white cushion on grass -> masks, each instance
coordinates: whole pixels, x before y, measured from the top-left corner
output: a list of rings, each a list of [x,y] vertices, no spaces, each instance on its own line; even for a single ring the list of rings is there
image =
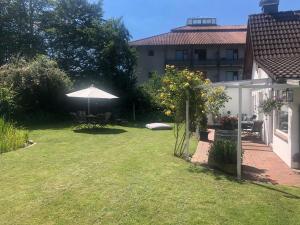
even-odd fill
[[[153,130],[171,130],[172,128],[171,126],[166,124],[160,123],[150,123],[152,124],[148,124],[147,123],[146,128]]]

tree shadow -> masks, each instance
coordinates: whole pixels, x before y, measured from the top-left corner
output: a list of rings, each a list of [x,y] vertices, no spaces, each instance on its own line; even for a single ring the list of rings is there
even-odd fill
[[[255,181],[266,183],[270,183],[274,185],[278,184],[278,182],[272,179],[264,173],[267,171],[264,169],[258,169],[258,168],[246,165],[243,165],[243,176],[246,180]]]
[[[50,130],[48,129],[55,130],[59,130],[63,129],[70,128],[74,127],[76,124],[71,121],[51,122],[47,122],[47,121],[44,123],[35,123],[23,125],[23,127],[24,127],[29,130]]]
[[[227,174],[219,170],[212,168],[211,168],[206,164],[200,164],[202,165],[196,164],[192,164],[188,169],[189,172],[194,173],[202,174],[206,174],[214,176],[215,180],[226,180],[240,184],[242,184],[244,181],[236,179],[236,177],[232,175]]]
[[[274,187],[276,186],[269,186],[259,183],[255,183],[253,182],[252,184],[266,189],[278,192],[283,194],[284,197],[294,199],[300,199],[300,196],[284,191],[277,188]]]
[[[73,131],[76,133],[90,134],[95,135],[107,134],[110,135],[117,134],[121,134],[127,132],[127,131],[123,129],[113,128],[107,128],[99,127],[101,128],[94,127],[96,128],[84,128],[74,129]]]

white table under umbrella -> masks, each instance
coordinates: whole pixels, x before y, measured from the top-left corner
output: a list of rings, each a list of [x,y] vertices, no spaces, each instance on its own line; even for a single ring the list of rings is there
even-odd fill
[[[74,92],[67,94],[68,97],[79,98],[84,98],[88,100],[88,114],[90,114],[90,99],[117,99],[118,97],[104,91],[97,88],[92,85],[90,87],[85,89]]]

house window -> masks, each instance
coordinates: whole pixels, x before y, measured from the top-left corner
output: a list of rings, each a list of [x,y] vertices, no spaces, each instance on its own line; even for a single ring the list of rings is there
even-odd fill
[[[226,81],[234,81],[239,80],[239,76],[238,71],[227,71],[226,74]]]
[[[201,61],[204,60],[208,59],[207,58],[207,50],[205,49],[196,49],[195,52],[196,56],[197,54],[197,59]]]
[[[281,109],[277,111],[276,125],[276,129],[287,134],[288,134],[288,107],[287,105],[283,105]]]
[[[175,59],[179,61],[183,61],[188,59],[188,51],[186,50],[176,50],[175,57]]]
[[[226,52],[226,59],[229,60],[238,60],[238,49],[227,49]]]
[[[148,56],[154,56],[154,51],[153,50],[149,50],[148,52]]]

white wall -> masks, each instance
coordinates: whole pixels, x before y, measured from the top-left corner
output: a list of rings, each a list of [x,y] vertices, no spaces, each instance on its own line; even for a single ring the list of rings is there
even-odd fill
[[[272,146],[273,150],[289,167],[296,168],[300,166],[298,162],[293,162],[294,157],[299,154],[299,134],[299,116],[300,94],[300,90],[295,88],[294,93],[294,99],[293,103],[288,103],[288,135],[276,130],[276,112],[273,112],[274,115],[266,116],[260,112],[259,106],[262,101],[274,95],[274,91],[270,89],[264,89],[262,90],[253,90],[252,95],[253,109],[255,114],[258,115],[258,119],[263,120],[264,122],[262,138],[265,143]],[[256,63],[254,63],[253,68],[252,79],[258,79],[269,78],[266,72],[260,68],[257,67]]]
[[[221,110],[221,112],[224,116],[229,110],[231,113],[231,115],[237,115],[239,110],[238,107],[238,89],[236,88],[227,88],[226,91],[227,95],[231,97],[231,101],[230,99],[228,103],[226,103],[225,108]],[[242,94],[242,112],[243,114],[247,114],[248,116],[252,116],[253,114],[251,98],[251,90],[247,89],[243,89]]]

